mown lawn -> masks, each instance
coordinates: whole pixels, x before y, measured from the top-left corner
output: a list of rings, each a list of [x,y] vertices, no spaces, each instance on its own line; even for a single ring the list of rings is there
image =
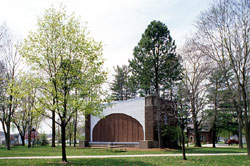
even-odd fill
[[[69,163],[65,164],[61,163],[59,159],[42,159],[38,160],[38,159],[29,160],[25,159],[17,160],[0,160],[0,165],[3,166],[9,166],[7,165],[16,166],[25,166],[29,165],[33,166],[54,165],[61,166],[59,165],[68,166],[74,165],[75,166],[79,165],[98,166],[154,166],[164,166],[168,165],[172,166],[177,166],[181,165],[190,166],[192,165],[199,166],[199,165],[206,166],[249,166],[250,164],[250,159],[246,157],[248,156],[243,156],[239,155],[241,156],[214,156],[192,157],[188,157],[188,160],[184,161],[181,157],[151,157],[129,158],[120,158],[98,159],[69,159]]]
[[[45,147],[41,146],[32,148],[29,148],[20,146],[16,146],[8,150],[4,147],[0,147],[0,157],[4,157],[25,156],[60,156],[61,154],[61,147],[57,147],[53,148],[49,146]],[[67,147],[66,151],[68,156],[90,155],[121,155],[142,154],[168,154],[181,153],[181,150],[172,150],[152,151],[131,151],[121,152],[109,151],[105,149],[101,149],[81,148]],[[247,153],[246,148],[242,149],[236,148],[210,148],[206,147],[200,148],[190,147],[185,151],[188,153]]]

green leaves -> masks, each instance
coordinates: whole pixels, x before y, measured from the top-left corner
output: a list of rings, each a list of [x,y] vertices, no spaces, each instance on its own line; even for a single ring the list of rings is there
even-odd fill
[[[41,95],[39,99],[42,107],[46,108],[47,110],[56,111],[63,121],[68,119],[76,110],[87,114],[100,111],[104,107],[100,105],[103,101],[100,96],[105,99],[105,93],[100,86],[106,81],[107,73],[102,70],[103,62],[101,57],[102,53],[102,44],[93,40],[86,32],[86,27],[81,25],[81,22],[73,14],[68,16],[64,8],[57,10],[53,8],[48,8],[45,12],[43,16],[39,18],[36,31],[29,34],[23,45],[21,52],[28,62],[33,66],[33,70],[41,75],[40,86],[40,91]]]

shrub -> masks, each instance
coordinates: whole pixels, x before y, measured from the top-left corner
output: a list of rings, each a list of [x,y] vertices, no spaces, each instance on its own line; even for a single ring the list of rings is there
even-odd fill
[[[47,146],[49,144],[49,140],[48,142],[46,134],[40,134],[40,145],[43,146]]]

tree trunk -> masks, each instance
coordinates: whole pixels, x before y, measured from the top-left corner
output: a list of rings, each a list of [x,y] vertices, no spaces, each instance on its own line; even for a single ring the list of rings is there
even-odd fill
[[[213,123],[212,134],[212,140],[213,148],[216,148],[216,144],[215,146],[216,142],[216,122]]]
[[[250,130],[249,132],[250,128],[249,122],[244,122],[246,123],[245,126],[245,133],[246,137],[247,149],[248,157],[250,157]]]
[[[243,124],[242,113],[242,108],[240,104],[241,104],[241,90],[239,82],[238,85],[238,103],[237,105],[235,101],[236,109],[238,116],[237,114],[238,118],[238,122],[239,126],[238,125],[239,129],[238,127],[239,132],[238,130],[239,138],[239,148],[243,148],[242,135],[242,128]]]
[[[74,147],[76,147],[77,141],[76,141],[77,127],[77,112],[76,110],[76,114],[74,126]]]
[[[20,135],[22,143],[22,146],[25,146],[25,133],[24,135]]]
[[[56,147],[55,141],[56,133],[56,129],[55,116],[55,111],[52,111],[52,147]]]
[[[71,146],[72,139],[72,135],[70,131],[69,137],[70,145]]]
[[[218,94],[217,96],[218,90],[218,85],[219,87],[218,83],[219,85],[218,80],[218,79],[216,76],[215,88],[217,89],[215,89],[214,104],[214,116],[212,130],[212,138],[213,148],[216,148],[216,129],[217,117],[218,101]]]
[[[194,125],[195,139],[195,147],[201,147],[201,144],[199,131],[197,121],[194,121]]]
[[[63,162],[67,162],[66,153],[66,138],[65,134],[66,134],[65,120],[62,119],[61,122],[62,122],[61,125],[61,134],[62,148],[62,160]]]
[[[201,147],[201,144],[199,131],[197,121],[195,109],[195,102],[193,98],[191,101],[192,110],[191,108],[193,123],[194,127],[195,141],[195,147]]]
[[[243,127],[242,122],[242,116],[240,121],[240,118],[239,121],[239,148],[243,148],[242,134],[242,125]]]
[[[10,100],[9,109],[8,118],[6,122],[7,134],[7,140],[6,141],[7,145],[7,149],[10,150],[10,147],[11,142],[10,138],[11,140],[10,135],[10,125],[11,121],[12,109],[13,105],[12,104],[13,98],[10,94]],[[12,93],[12,90],[11,91]]]
[[[7,142],[6,142],[8,138],[7,136],[6,125],[6,121],[4,120],[0,121],[2,122],[2,127],[4,132],[5,140],[5,147],[7,147]]]
[[[248,113],[247,98],[247,94],[244,83],[242,86],[243,99],[244,111],[245,128],[246,141],[247,145],[247,149],[248,157],[250,157],[250,126]],[[245,77],[243,77],[243,82],[245,82]]]
[[[31,127],[29,125],[28,136],[28,148],[32,147],[31,146]]]
[[[7,134],[6,145],[8,150],[10,150],[11,139],[10,136],[10,121],[8,121],[6,126],[7,130]]]
[[[182,150],[183,160],[187,160],[185,152],[185,140],[184,127],[184,123],[182,118],[181,130],[182,128]]]

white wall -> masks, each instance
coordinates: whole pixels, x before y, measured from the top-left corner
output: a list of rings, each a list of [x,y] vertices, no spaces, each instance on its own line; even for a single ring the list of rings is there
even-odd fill
[[[111,108],[109,107],[103,110],[102,115],[105,116],[109,115],[113,113],[122,113],[130,116],[134,118],[141,124],[143,128],[144,138],[145,140],[145,112],[144,114],[145,108],[145,98],[135,98],[137,99],[133,99],[125,101],[121,101],[114,103],[114,104]],[[95,126],[98,122],[100,119],[100,118],[95,116],[91,116],[91,118],[90,123],[91,121],[90,128],[90,141],[93,141],[92,136],[92,132]]]

